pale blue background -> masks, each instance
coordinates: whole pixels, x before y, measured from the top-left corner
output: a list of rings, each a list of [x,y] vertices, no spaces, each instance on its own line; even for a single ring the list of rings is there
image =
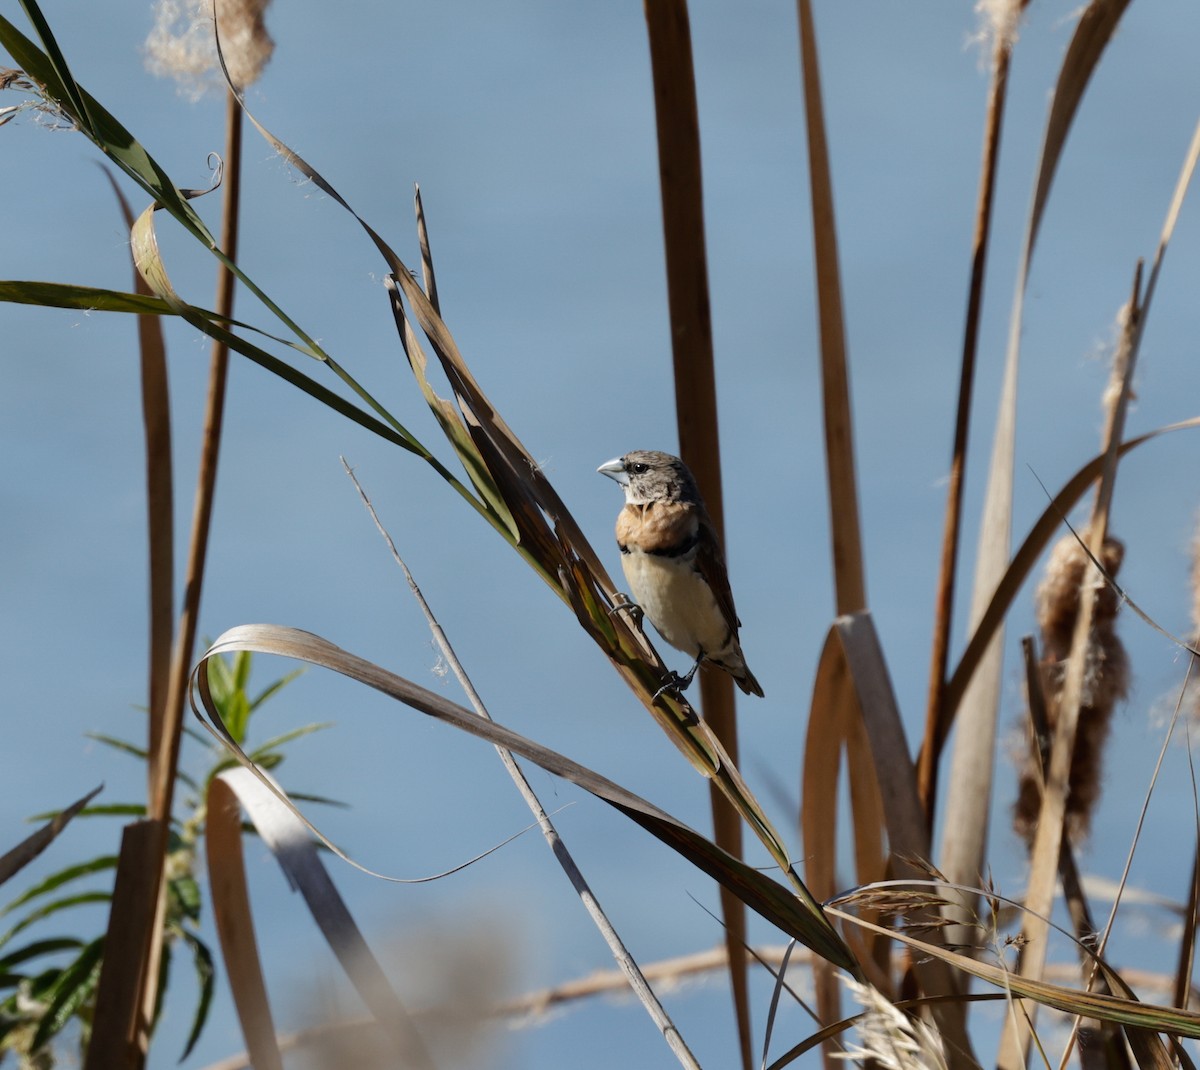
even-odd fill
[[[312,163],[413,263],[412,182],[423,188],[446,318],[474,372],[616,570],[610,529],[620,496],[594,467],[629,448],[676,446],[649,65],[641,4],[288,2],[269,12],[278,52],[249,102],[266,124]],[[708,791],[522,561],[425,468],[240,359],[234,365],[202,633],[260,620],[307,628],[458,700],[456,687],[436,676],[428,632],[337,460],[350,458],[497,719],[586,763],[705,829]],[[912,739],[920,732],[987,79],[969,3],[817,3],[845,286],[870,597]],[[783,827],[792,830],[812,670],[831,616],[805,158],[794,4],[693,3],[730,559],[748,657],[768,696],[743,703],[743,769]],[[140,797],[141,767],[83,738],[88,730],[138,737],[144,696],[145,591],[143,466],[134,324],[123,317],[0,307],[6,385],[0,393],[0,637],[8,747],[0,845],[26,835],[25,815],[64,804],[103,780],[109,802]],[[1151,257],[1200,102],[1195,4],[1132,4],[1086,99],[1049,206],[1028,300],[1014,527],[1022,535],[1054,488],[1098,449],[1106,350],[1138,256]],[[260,734],[331,718],[338,727],[292,748],[284,783],[349,801],[351,811],[313,814],[329,834],[365,865],[410,877],[446,869],[524,826],[528,818],[490,749],[314,671],[268,708]],[[242,266],[439,455],[450,458],[406,369],[381,284],[384,267],[352,220],[248,135]],[[334,875],[373,944],[403,948],[429,926],[470,936],[486,923],[511,941],[512,974],[496,996],[557,983],[612,963],[539,837],[532,834],[453,879],[417,887],[386,886],[339,866]],[[129,287],[127,237],[89,142],[23,122],[1,129],[0,276]],[[530,773],[562,831],[634,954],[644,962],[717,944],[713,885],[606,807],[534,769]],[[193,105],[144,71],[139,49],[151,23],[147,5],[50,2],[44,8],[80,81],[124,121],[184,187],[208,183],[207,155],[223,145],[223,106],[215,95]],[[1071,32],[1074,0],[1035,4],[1015,56],[982,342],[966,550],[971,557],[1021,234],[1051,86]],[[1132,456],[1120,472],[1113,530],[1129,542],[1123,579],[1134,598],[1173,632],[1188,630],[1188,553],[1197,501],[1196,437],[1181,435]],[[1138,674],[1130,701],[1118,714],[1088,871],[1118,876],[1163,732],[1161,713],[1187,666],[1170,644],[1130,616],[1121,626]],[[1200,413],[1197,213],[1186,205],[1145,338],[1131,433]],[[542,1028],[494,1035],[479,1066],[668,1066],[672,1060],[639,1008],[602,1001],[556,1017]],[[248,858],[279,1024],[289,1030],[315,1021],[312,1000],[340,987],[332,960],[264,849],[249,843]],[[1172,748],[1133,873],[1134,884],[1180,898],[1188,876],[1194,818],[1184,750]],[[187,530],[209,346],[191,330],[170,328],[180,532]],[[669,996],[669,1006],[703,1065],[733,1065],[734,1031],[721,984]],[[1014,774],[1000,761],[992,867],[1002,890],[1019,893],[1025,862],[1006,826]],[[165,226],[162,239],[177,288],[197,304],[211,304],[213,261]],[[117,845],[117,823],[79,823],[53,847],[38,873]],[[1172,944],[1145,935],[1161,918],[1129,915],[1117,961],[1170,969]],[[152,1066],[175,1066],[190,1012],[188,982],[175,985]],[[191,1068],[242,1047],[225,989]],[[398,986],[415,1006],[428,997],[430,963],[400,952],[389,960]],[[1011,734],[1019,713],[1019,671],[1009,658],[1004,726]],[[790,1010],[778,1029],[775,1052],[810,1032]],[[1013,613],[1009,649],[1033,621],[1027,596]],[[753,993],[760,1036],[770,989],[760,977]],[[261,661],[259,685],[287,668]],[[18,4],[5,0],[0,11],[24,27]],[[272,326],[248,301],[238,315]],[[200,204],[215,227],[217,198]]]

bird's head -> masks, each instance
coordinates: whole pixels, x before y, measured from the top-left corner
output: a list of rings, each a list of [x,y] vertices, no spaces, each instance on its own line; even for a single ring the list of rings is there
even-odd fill
[[[699,497],[693,475],[678,457],[659,451],[636,450],[600,465],[597,471],[610,477],[623,486],[627,503],[638,505],[658,501],[697,501]]]

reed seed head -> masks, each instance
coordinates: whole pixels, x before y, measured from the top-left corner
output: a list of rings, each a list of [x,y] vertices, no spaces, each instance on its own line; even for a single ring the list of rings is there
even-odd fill
[[[273,52],[274,43],[266,30],[264,16],[270,0],[156,0],[154,7],[155,23],[145,43],[146,63],[152,74],[174,77],[182,91],[195,100],[210,88],[223,85],[217,50],[215,29],[219,26],[222,53],[232,82],[241,89],[258,80]]]

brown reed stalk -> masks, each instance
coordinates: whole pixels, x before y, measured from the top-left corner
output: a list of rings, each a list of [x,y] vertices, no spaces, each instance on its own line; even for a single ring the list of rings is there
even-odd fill
[[[98,1001],[97,1026],[88,1053],[87,1067],[141,1067],[145,1062],[159,988],[158,980],[163,950],[165,902],[164,872],[191,659],[195,645],[219,458],[229,360],[228,345],[218,340],[213,344],[202,446],[182,607],[174,639],[165,689],[153,684],[149,732],[147,821],[139,852],[129,854],[125,868],[136,870],[131,874],[118,869],[118,884],[137,885],[129,900],[156,904],[133,919],[121,917],[115,902],[109,924],[110,935],[123,929],[120,944],[139,965],[136,984],[122,978],[119,988],[101,986]],[[215,12],[231,34],[224,60],[245,84],[258,78],[273,47],[262,23],[263,0],[217,0]],[[224,204],[220,247],[230,261],[236,261],[240,197],[242,113],[234,93],[226,91],[226,144],[223,164]],[[223,266],[218,269],[215,306],[220,317],[232,316],[235,287],[234,274]],[[197,13],[214,11],[201,0]],[[211,25],[201,17],[196,20],[212,33]],[[162,659],[152,650],[152,664]],[[153,681],[162,677],[152,668]]]
[[[703,190],[698,111],[687,0],[648,0],[645,6],[653,75],[678,432],[681,456],[695,475],[719,538],[724,541],[723,504],[713,342],[703,206]],[[748,1070],[754,1063],[748,980],[746,907],[729,889],[719,890],[742,1064]],[[707,669],[701,672],[700,685],[704,717],[735,765],[739,760],[735,701],[732,680],[724,673]],[[715,782],[709,789],[715,842],[738,859],[743,855],[743,827],[736,812]]]

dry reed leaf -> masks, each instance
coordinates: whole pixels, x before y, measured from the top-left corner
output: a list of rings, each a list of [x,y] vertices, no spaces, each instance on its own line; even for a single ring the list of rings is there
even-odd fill
[[[414,377],[430,409],[476,490],[500,519],[514,541],[520,539],[520,530],[509,508],[474,444],[453,403],[437,394],[428,379],[428,360],[404,311],[402,302],[393,278],[389,277],[385,281],[402,346]]]
[[[1022,276],[1026,275],[1039,229],[1043,212],[1072,123],[1090,79],[1130,0],[1092,0],[1081,12],[1056,82],[1044,137],[1039,169],[1030,214]]]
[[[892,869],[900,874],[923,872],[905,859],[909,857],[929,858],[928,830],[917,790],[916,775],[878,637],[868,612],[839,617],[831,628],[822,654],[813,700],[814,716],[830,719],[834,710],[843,719],[842,738],[856,721],[861,726],[869,747],[870,765],[858,774],[875,778],[878,802],[871,801],[872,814],[856,813],[856,836],[860,821],[883,820],[887,830]],[[949,1044],[952,1066],[972,1065],[971,1046],[962,1007],[955,1002],[939,1003],[933,1011],[938,1028]],[[956,995],[959,989],[951,973],[938,962],[919,962],[912,966],[924,995]],[[804,816],[805,844],[810,858],[817,850],[809,838],[809,829],[820,832],[820,808],[833,812],[832,796],[821,798],[809,792],[806,783]],[[837,738],[837,731],[824,727],[822,746],[828,758],[829,738]],[[828,829],[821,836],[828,850],[832,841]]]
[[[832,186],[814,22],[810,0],[797,0],[806,120],[820,339],[827,474],[829,494],[833,565],[837,613],[841,615],[866,609],[867,599],[856,479],[848,364]]]
[[[251,1064],[259,1070],[282,1070],[283,1065],[260,963],[248,893],[243,855],[241,811],[238,796],[222,776],[210,781],[206,799],[205,854],[208,872],[211,907],[219,938],[225,971]]]
[[[16,846],[12,848],[0,857],[0,884],[3,884],[31,862],[47,848],[73,818],[103,789],[101,785],[69,806]]]
[[[227,788],[246,811],[266,846],[270,849],[294,889],[300,892],[308,909],[353,986],[392,1043],[404,1066],[417,1070],[432,1070],[433,1065],[421,1037],[338,893],[308,833],[307,822],[296,820],[293,806],[284,804],[283,790],[261,771],[236,767],[221,774]]]
[[[840,645],[831,629],[820,658],[814,681],[803,755],[800,817],[805,856],[805,879],[812,892],[820,901],[828,901],[838,890],[837,818],[842,749],[849,746],[847,738],[857,720]],[[857,883],[881,879],[887,869],[879,831],[884,820],[875,777],[869,777],[865,788],[854,784],[860,769],[851,768],[851,792],[865,812],[855,812],[853,825]],[[814,959],[812,967],[819,1021],[830,1022],[841,1019],[841,989],[836,972],[829,963]],[[891,975],[878,965],[881,947],[885,956],[887,944],[869,933],[867,939],[847,933],[846,937],[863,969],[877,987],[891,988]],[[866,843],[871,843],[876,853],[871,861]],[[827,1045],[825,1052],[826,1063],[834,1051]]]
[[[1003,968],[979,961],[927,940],[923,940],[901,930],[887,929],[831,905],[827,912],[850,923],[898,940],[923,955],[938,959],[962,972],[978,978],[1016,997],[1028,998],[1036,1003],[1071,1014],[1135,1027],[1135,1031],[1148,1031],[1151,1036],[1157,1033],[1200,1039],[1200,1013],[1139,1002],[1116,972],[1100,963],[1113,987],[1125,994],[1118,996],[1090,993],[1023,977]]]
[[[719,882],[734,888],[746,904],[784,932],[826,957],[854,970],[854,961],[805,889],[785,887],[727,854],[709,840],[651,804],[583,766],[499,724],[481,719],[476,714],[307,632],[276,625],[246,625],[226,631],[202,657],[192,677],[204,710],[193,706],[205,727],[256,777],[260,773],[224,729],[207,689],[206,659],[242,650],[298,659],[337,672],[404,703],[412,709],[528,758],[548,771],[574,783],[612,805]],[[310,824],[282,793],[278,800],[333,852],[358,869],[381,877],[350,859]],[[275,787],[264,777],[261,782],[272,792]]]

